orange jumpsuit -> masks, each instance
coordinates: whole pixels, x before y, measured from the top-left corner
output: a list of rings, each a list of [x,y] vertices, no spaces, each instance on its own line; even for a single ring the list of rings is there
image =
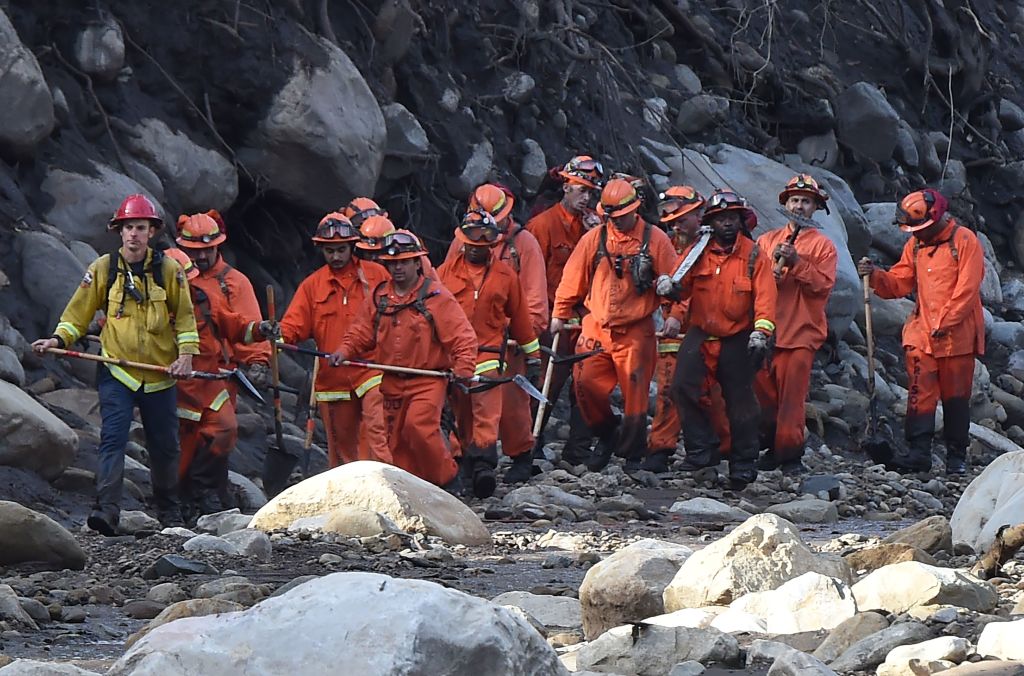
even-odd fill
[[[799,460],[804,451],[805,431],[805,407],[814,355],[827,338],[826,304],[835,282],[838,252],[831,240],[818,230],[803,228],[793,244],[800,259],[793,268],[784,268],[782,277],[777,282],[775,349],[769,365],[758,372],[755,381],[755,389],[761,408],[762,445],[770,450],[772,459],[779,463]],[[789,226],[766,233],[758,239],[759,248],[771,259],[777,246],[788,241],[793,229]]]
[[[326,360],[321,360],[315,384],[316,398],[327,436],[329,467],[357,460],[375,460],[391,464],[392,458],[387,443],[382,396],[379,388],[382,378],[380,371],[354,366],[331,367]],[[372,298],[373,289],[390,278],[382,265],[353,257],[342,270],[334,270],[327,265],[321,267],[301,283],[281,321],[282,340],[287,343],[296,343],[312,338],[321,350],[332,351],[337,348],[351,323],[358,317],[373,316]]]
[[[944,434],[949,455],[963,459],[969,444],[970,398],[972,391],[975,356],[984,354],[984,326],[980,290],[984,274],[983,252],[974,233],[952,220],[932,241],[924,242],[912,237],[905,245],[900,259],[889,271],[875,270],[870,277],[871,286],[880,298],[898,298],[916,292],[917,303],[914,313],[907,319],[902,336],[909,379],[905,434],[909,447],[909,464],[925,470],[931,466],[931,446],[937,402],[942,399],[944,411]]]
[[[211,268],[205,271],[201,271],[195,281],[211,282],[227,302],[228,308],[248,321],[261,321],[262,313],[251,282],[245,275],[228,264],[221,255]],[[250,344],[237,344],[228,346],[228,352],[234,364],[250,365],[256,363],[269,364],[271,346],[267,341]]]
[[[225,489],[228,475],[228,456],[237,443],[237,423],[235,405],[236,385],[230,380],[185,379],[178,381],[177,388],[180,450],[179,477],[182,492],[198,500],[204,512],[219,511],[210,505],[215,494]],[[245,348],[247,336],[251,342],[252,321],[230,310],[230,306],[217,287],[216,280],[199,276],[189,283],[200,341],[198,354],[193,357],[193,370],[211,372],[233,368],[230,348]]]
[[[777,291],[769,257],[750,240],[740,234],[731,249],[725,250],[713,239],[682,281],[682,297],[690,299],[689,313],[690,325],[680,349],[672,394],[680,409],[687,457],[692,465],[716,465],[720,442],[701,404],[708,372],[712,374],[721,386],[731,433],[730,476],[750,482],[756,477],[754,465],[758,455],[758,405],[753,389],[754,368],[747,346],[749,335],[755,328],[769,335],[773,332]]]
[[[603,348],[603,352],[576,364],[574,374],[575,392],[580,412],[591,430],[608,443],[618,423],[610,405],[610,396],[617,383],[620,387],[624,401],[624,417],[615,450],[622,457],[636,459],[644,455],[649,388],[655,365],[657,345],[652,314],[659,307],[660,299],[651,288],[639,294],[631,273],[631,259],[641,250],[645,227],[649,229],[648,253],[653,263],[654,277],[673,272],[677,256],[666,233],[640,220],[631,232],[623,233],[608,224],[595,228],[582,237],[569,259],[557,290],[552,317],[570,319],[580,301],[588,310],[577,346],[579,352]],[[606,239],[606,255],[599,255],[602,237]]]
[[[355,317],[339,347],[345,357],[358,358],[371,354],[389,364],[423,369],[450,370],[456,377],[469,379],[474,375],[477,353],[476,335],[458,302],[444,286],[427,278],[423,278],[408,294],[399,295],[388,281],[374,292],[374,311]],[[447,485],[457,475],[457,466],[439,428],[447,385],[447,379],[427,376],[409,376],[389,372],[384,374],[381,386],[389,448],[396,465],[439,486]],[[420,299],[424,283],[428,285],[425,296]],[[421,306],[431,317],[426,316],[417,306]]]
[[[499,371],[499,354],[507,333],[521,345],[526,355],[536,355],[539,351],[539,343],[531,325],[531,319],[519,280],[514,270],[503,261],[491,259],[488,265],[471,265],[460,252],[438,268],[438,274],[443,284],[454,296],[469,319],[478,340],[478,352],[475,375],[494,377],[504,374]],[[457,390],[453,399],[461,445],[466,457],[484,462],[493,468],[497,466],[497,445],[500,419],[504,416],[502,390],[520,388],[502,386],[471,395]],[[519,449],[515,454],[505,451],[511,457],[530,451],[531,444]]]
[[[492,249],[493,258],[507,263],[517,273],[529,314],[534,334],[540,338],[547,329],[549,313],[545,261],[539,245],[534,235],[520,225],[512,222],[501,243]],[[531,397],[518,387],[501,387],[502,413],[499,425],[499,435],[503,452],[510,457],[516,457],[533,448],[534,440],[532,432]],[[511,375],[526,374],[525,358],[522,350],[517,347],[508,349],[506,355],[507,364],[506,373]],[[461,251],[461,244],[454,239],[445,260],[451,260]]]
[[[532,217],[526,224],[526,228],[537,240],[546,268],[546,287],[549,310],[554,306],[556,290],[562,278],[564,269],[571,254],[586,231],[582,214],[572,214],[559,202]],[[558,365],[553,369],[551,382],[549,386],[548,399],[553,403],[557,401],[571,372],[569,365]],[[565,331],[559,341],[558,352],[561,356],[574,353],[579,335],[578,331]],[[589,434],[584,430],[575,430],[567,446],[589,443]],[[541,337],[542,343],[550,348],[553,337],[546,332]],[[546,407],[542,431],[546,425],[555,406]],[[574,393],[570,392],[570,406],[575,411]],[[581,307],[576,307],[573,317],[581,316],[583,311]],[[543,368],[547,368],[546,358]]]

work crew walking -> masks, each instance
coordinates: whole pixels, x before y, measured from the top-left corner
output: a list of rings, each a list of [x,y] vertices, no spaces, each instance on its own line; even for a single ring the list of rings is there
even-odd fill
[[[124,457],[135,406],[140,410],[149,458],[153,496],[158,518],[166,526],[182,526],[177,477],[179,448],[175,378],[187,377],[192,370],[192,356],[199,353],[199,339],[185,275],[180,265],[149,246],[150,240],[163,225],[150,199],[138,194],[126,197],[107,226],[119,233],[122,245],[116,252],[101,256],[91,264],[64,311],[52,337],[33,342],[34,351],[68,347],[83,336],[98,310],[107,314],[100,336],[103,356],[167,366],[167,374],[110,364],[98,370],[97,381],[102,420],[100,437],[96,503],[88,518],[88,527],[110,537],[117,533],[124,480]]]
[[[947,199],[936,190],[928,188],[908,194],[898,202],[894,224],[913,235],[905,244],[900,260],[887,271],[878,269],[865,257],[858,264],[858,273],[870,276],[870,286],[880,298],[899,298],[914,293],[917,305],[906,321],[902,336],[908,374],[908,396],[905,432],[908,449],[873,459],[901,472],[923,472],[932,469],[931,447],[938,400],[943,403],[947,474],[959,474],[966,471],[969,440],[970,408],[975,358],[984,353],[984,326],[980,290],[984,275],[984,257],[977,236],[949,215]]]
[[[771,255],[777,287],[775,346],[771,358],[756,377],[755,388],[761,408],[762,448],[768,449],[758,464],[758,468],[793,473],[802,471],[805,435],[805,403],[809,389],[814,355],[824,342],[828,332],[826,306],[835,282],[837,259],[836,247],[810,220],[818,209],[827,209],[828,196],[811,176],[800,174],[791,179],[779,196],[779,201],[799,222],[792,220],[784,227],[764,234],[758,240],[759,249]]]

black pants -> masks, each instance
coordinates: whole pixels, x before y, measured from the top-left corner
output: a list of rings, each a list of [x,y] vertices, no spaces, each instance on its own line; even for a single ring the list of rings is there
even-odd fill
[[[714,374],[721,387],[732,437],[729,471],[731,476],[749,479],[756,475],[754,468],[758,455],[758,429],[760,412],[753,385],[756,368],[747,349],[748,334],[741,333],[719,340],[720,350]],[[677,364],[672,386],[672,396],[679,410],[687,456],[699,464],[705,464],[718,455],[720,441],[700,403],[709,366],[702,349],[708,334],[697,328],[691,326],[684,339],[677,357]]]

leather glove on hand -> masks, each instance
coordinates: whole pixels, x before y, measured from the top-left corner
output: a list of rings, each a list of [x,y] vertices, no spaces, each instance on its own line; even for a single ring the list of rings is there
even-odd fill
[[[655,290],[657,295],[665,297],[672,297],[678,293],[679,288],[673,280],[671,276],[663,274],[656,279]]]
[[[255,363],[247,366],[247,377],[256,389],[263,389],[271,385],[271,375],[269,365],[262,363]]]
[[[263,320],[259,322],[257,330],[264,340],[275,341],[281,337],[281,332],[280,325],[277,321],[271,320]]]
[[[536,387],[539,389],[541,387],[542,369],[542,361],[538,358],[528,358],[525,363],[526,378]]]
[[[767,335],[760,331],[755,330],[750,335],[748,341],[748,350],[756,365],[760,366],[768,355],[769,349],[769,341]]]

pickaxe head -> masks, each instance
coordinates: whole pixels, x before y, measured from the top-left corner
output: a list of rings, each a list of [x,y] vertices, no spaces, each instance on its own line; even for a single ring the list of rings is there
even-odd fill
[[[265,400],[261,394],[240,368],[236,368],[230,371],[225,371],[238,381],[244,390],[261,403],[265,403]]]

